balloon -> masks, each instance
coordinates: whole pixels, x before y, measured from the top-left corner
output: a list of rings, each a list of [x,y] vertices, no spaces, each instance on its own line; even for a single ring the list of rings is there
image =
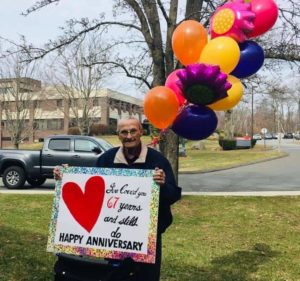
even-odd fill
[[[190,102],[194,104],[201,105],[205,105],[210,104],[227,96],[227,91],[231,88],[231,84],[227,82],[227,74],[220,71],[220,67],[215,65],[199,64],[190,64],[184,69],[178,71],[177,76],[179,77],[179,81],[177,83],[183,91],[185,98]]]
[[[241,98],[242,98],[243,92],[243,86],[240,80],[232,75],[228,75],[228,80],[232,85],[231,89],[227,91],[228,96],[229,97],[227,97],[209,105],[207,106],[210,108],[216,111],[223,111],[228,110],[232,108],[236,105],[237,105]]]
[[[213,133],[217,126],[218,121],[215,112],[209,108],[205,106],[191,105],[182,108],[181,112],[177,116],[173,123],[172,130],[178,135],[184,138],[192,140],[198,140],[205,139]]]
[[[260,69],[263,64],[264,60],[264,52],[260,45],[253,41],[246,41],[243,43],[239,44],[240,50],[240,59],[238,64],[235,69],[231,72],[231,76],[232,75],[239,78],[244,78],[250,76],[255,73]]]
[[[240,50],[238,45],[235,40],[229,37],[221,36],[211,40],[204,48],[201,54],[200,58],[200,62],[203,63],[211,64],[215,65],[219,65],[222,71],[226,73],[230,73],[234,69],[238,63],[240,56]]]
[[[254,21],[254,28],[248,35],[249,39],[250,38],[256,37],[264,33],[273,27],[278,17],[278,8],[276,4],[273,0],[251,0],[252,10],[256,15],[256,17]]]
[[[247,38],[247,33],[253,30],[254,27],[253,22],[255,18],[255,13],[251,9],[251,5],[240,0],[241,1],[234,1],[228,2],[216,9],[214,14],[210,20],[210,32],[213,38],[220,36],[228,36],[239,42],[244,42]]]
[[[144,112],[147,118],[155,127],[160,129],[164,129],[171,125],[177,114],[179,108],[179,104],[175,94],[172,90],[166,87],[162,86],[158,86],[151,89],[146,95],[144,101]]]
[[[183,95],[182,91],[178,85],[177,84],[178,80],[179,82],[179,76],[178,78],[177,74],[179,70],[174,70],[174,71],[170,73],[166,80],[165,85],[167,87],[174,91],[175,94],[178,100],[180,106],[185,103],[185,99]]]
[[[207,42],[207,33],[203,25],[196,21],[192,20],[187,20],[178,25],[173,34],[172,39],[172,47],[175,54],[178,60],[184,65],[185,65],[197,62],[198,59],[203,48]]]

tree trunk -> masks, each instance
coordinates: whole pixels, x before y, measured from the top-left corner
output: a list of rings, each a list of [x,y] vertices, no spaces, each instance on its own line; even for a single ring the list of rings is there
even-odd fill
[[[200,20],[200,11],[202,10],[203,0],[187,0],[186,4],[186,8],[185,17],[187,19],[192,19],[198,21]]]
[[[160,142],[160,150],[164,156],[168,159],[171,165],[174,172],[176,182],[178,183],[178,170],[179,166],[178,161],[178,149],[179,139],[177,135],[170,129],[163,135],[163,136]]]
[[[300,131],[300,98],[298,101],[298,116],[297,129],[296,127],[297,131]]]
[[[227,110],[225,113],[225,117],[224,134],[225,135],[224,138],[227,139],[233,139],[234,135],[233,137],[232,122],[232,112],[231,110]]]

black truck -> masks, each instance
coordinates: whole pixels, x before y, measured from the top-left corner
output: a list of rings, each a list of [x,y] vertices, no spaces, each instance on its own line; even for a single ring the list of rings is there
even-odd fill
[[[36,187],[41,185],[45,182],[47,178],[53,178],[53,167],[66,163],[72,166],[79,166],[90,167],[94,166],[99,156],[113,146],[102,139],[87,136],[69,135],[54,135],[48,137],[44,140],[44,144],[42,150],[28,150],[6,149],[0,150],[0,175],[2,176],[3,184],[10,189],[15,189],[23,187],[26,181],[32,186]]]

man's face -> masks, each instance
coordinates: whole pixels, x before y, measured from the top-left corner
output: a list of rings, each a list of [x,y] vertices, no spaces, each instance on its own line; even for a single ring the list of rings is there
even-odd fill
[[[118,135],[120,140],[125,148],[130,148],[138,146],[141,141],[142,131],[140,124],[137,120],[131,119],[127,120],[124,120],[120,121],[118,128]]]

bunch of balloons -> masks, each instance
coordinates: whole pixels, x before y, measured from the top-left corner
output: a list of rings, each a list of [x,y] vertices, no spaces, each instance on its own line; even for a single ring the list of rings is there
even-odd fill
[[[209,33],[199,22],[192,20],[186,20],[179,24],[173,33],[172,42],[173,51],[177,58],[185,67],[174,71],[167,77],[165,85],[155,87],[148,92],[144,101],[144,112],[149,121],[157,128],[164,129],[171,127],[176,134],[187,139],[198,140],[206,138],[213,133],[217,126],[218,121],[214,111],[223,111],[231,109],[238,104],[243,94],[243,86],[240,79],[251,76],[260,69],[264,61],[264,51],[256,42],[249,40],[262,34],[272,28],[278,18],[278,8],[274,0],[231,0],[216,9],[210,20]]]

